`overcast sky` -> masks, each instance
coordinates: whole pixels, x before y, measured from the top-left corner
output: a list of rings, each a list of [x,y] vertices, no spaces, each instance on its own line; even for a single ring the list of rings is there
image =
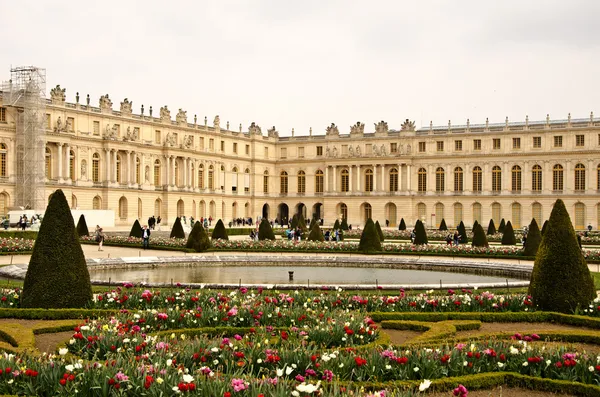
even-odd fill
[[[58,83],[67,90],[67,100],[74,103],[77,90],[83,99],[89,93],[95,107],[101,94],[109,93],[116,111],[125,96],[133,101],[135,114],[152,105],[156,116],[161,106],[168,105],[173,119],[179,107],[187,111],[190,123],[196,113],[199,121],[219,114],[222,128],[228,120],[235,131],[242,122],[245,131],[253,120],[265,131],[275,124],[281,135],[289,135],[293,127],[298,135],[324,133],[326,126],[333,122],[346,134],[357,120],[366,123],[366,133],[374,130],[373,123],[385,119],[391,128],[399,128],[404,118],[414,120],[417,126],[439,125],[464,124],[468,117],[472,123],[503,122],[507,115],[511,121],[542,120],[548,112],[551,118],[588,117],[591,110],[600,118],[600,26],[597,22],[600,8],[599,0],[407,1],[248,0],[244,1],[81,1],[0,0],[3,18],[0,27],[0,80],[8,80],[11,66],[34,65],[47,68],[47,92]]]

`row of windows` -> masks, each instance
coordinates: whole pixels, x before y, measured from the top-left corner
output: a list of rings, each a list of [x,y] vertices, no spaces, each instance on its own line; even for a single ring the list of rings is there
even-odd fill
[[[585,135],[579,134],[575,136],[575,147],[585,147]],[[563,147],[563,136],[558,135],[553,137],[553,147],[558,148]],[[536,136],[532,138],[532,144],[533,148],[542,148],[542,136]],[[502,147],[501,142],[502,142],[501,138],[492,138],[492,146],[494,150],[498,150]],[[512,149],[521,149],[521,137],[514,137],[512,140]],[[482,139],[473,139],[473,151],[479,151],[482,149]],[[454,151],[459,152],[463,150],[463,140],[454,140]],[[422,141],[418,143],[418,150],[421,154],[427,151],[427,147],[426,142]],[[436,152],[444,152],[444,145],[445,141],[436,141]],[[598,143],[600,146],[600,134],[598,137]]]

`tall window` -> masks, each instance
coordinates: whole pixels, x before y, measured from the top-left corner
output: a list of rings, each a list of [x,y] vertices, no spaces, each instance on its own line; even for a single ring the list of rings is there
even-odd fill
[[[119,184],[122,180],[121,175],[122,166],[121,168],[121,156],[119,155],[117,155],[116,166],[116,180]]]
[[[473,150],[476,151],[480,151],[482,147],[481,140],[482,139],[474,139],[473,142]]]
[[[135,174],[136,184],[140,184],[141,182],[141,161],[139,157],[136,157],[136,165]]]
[[[423,203],[419,203],[417,206],[417,213],[418,219],[422,221],[426,221],[426,217],[427,213],[426,205]]]
[[[440,193],[444,192],[445,188],[445,172],[443,168],[439,166],[436,170],[436,192]]]
[[[119,199],[119,217],[122,219],[126,219],[127,217],[128,211],[127,204],[127,200],[124,196]]]
[[[343,204],[340,204],[340,214],[342,219],[348,219],[348,208],[346,204],[345,203],[341,203]]]
[[[600,190],[600,164],[598,164],[597,167],[597,190]],[[600,224],[600,219],[598,220],[599,222]]]
[[[481,192],[482,190],[482,170],[479,166],[475,166],[473,169],[473,192]]]
[[[6,108],[2,107],[0,107],[0,122],[6,122]]]
[[[499,150],[501,147],[501,142],[500,138],[493,138],[493,149],[495,150]]]
[[[368,203],[367,202],[364,206],[364,219],[365,223],[368,219],[372,218],[372,206]]]
[[[500,192],[502,187],[501,178],[502,180],[502,175],[501,168],[498,166],[494,166],[492,169],[492,191],[496,192]]]
[[[0,143],[0,176],[2,177],[6,177],[7,175],[7,149],[5,144],[4,143]]]
[[[283,194],[287,194],[288,192],[288,176],[287,172],[283,171],[280,174],[280,193]]]
[[[520,138],[516,137],[518,138],[513,138],[513,149],[520,149],[521,145],[521,143]]]
[[[581,191],[585,190],[585,167],[583,164],[579,163],[575,166],[575,190],[577,191]]]
[[[541,137],[537,136],[539,137],[533,137],[533,148],[541,148]]]
[[[247,167],[244,172],[244,192],[246,192],[246,193],[250,192],[250,171]]]
[[[399,176],[397,168],[393,168],[390,170],[389,179],[389,191],[392,192],[398,191],[398,180]]]
[[[441,203],[436,203],[435,206],[435,222],[436,228],[439,228],[441,222],[444,217],[444,205]]]
[[[583,147],[585,144],[585,136],[583,135],[576,135],[576,146],[579,147]]]
[[[297,189],[298,193],[302,194],[306,192],[306,179],[305,172],[303,171],[299,171],[297,175]]]
[[[324,191],[324,176],[323,171],[319,170],[317,170],[315,176],[315,192],[318,193],[323,193]]]
[[[349,173],[348,169],[343,169],[341,172],[341,192],[348,192],[349,190]]]
[[[463,222],[463,205],[460,203],[455,203],[454,206],[454,225],[459,225],[462,220]]]
[[[477,222],[481,224],[482,220],[482,207],[480,203],[474,203],[472,208],[473,212],[473,222],[477,221]]]
[[[498,225],[500,224],[501,218],[501,205],[498,203],[493,203],[492,206],[492,220],[493,218],[495,224]]]
[[[214,190],[214,167],[211,165],[210,164],[208,171],[208,189],[210,190]]]
[[[514,166],[513,166],[511,171],[512,183],[512,191],[515,192],[520,192],[522,183],[521,185],[522,180],[521,175],[521,167],[517,165],[516,165]]]
[[[95,182],[99,182],[100,177],[99,173],[100,165],[100,157],[98,153],[94,153],[92,159],[92,181]]]
[[[268,194],[269,192],[269,173],[268,171],[264,171],[263,178],[263,193]]]
[[[69,153],[69,179],[74,180],[75,180],[75,155],[74,151],[70,150]]]
[[[156,159],[154,163],[154,174],[153,179],[155,187],[156,186],[160,186],[162,185],[161,180],[161,164],[160,160]]]
[[[513,228],[521,228],[521,216],[522,208],[520,204],[518,203],[513,203],[512,206],[512,224]]]
[[[536,222],[540,227],[542,224],[542,205],[539,203],[534,203],[532,206],[532,218],[536,220]]]
[[[460,167],[456,167],[454,170],[454,191],[457,192],[463,192],[463,169]]]
[[[542,167],[539,165],[534,165],[532,171],[532,191],[536,192],[540,192],[542,189]]]
[[[426,192],[427,186],[427,172],[425,168],[419,168],[418,171],[418,192]]]
[[[365,192],[372,192],[373,190],[373,170],[371,169],[367,169],[365,172]]]
[[[52,161],[50,148],[46,147],[45,152],[45,175],[47,179],[51,179],[52,175]]]
[[[585,205],[582,203],[576,203],[575,206],[575,229],[576,229],[580,230],[585,228],[586,227],[585,216]]]
[[[553,190],[556,191],[562,191],[564,186],[563,171],[563,166],[559,164],[555,164],[553,168]]]
[[[197,184],[200,189],[204,189],[204,166],[203,164],[199,164],[198,171],[198,179]]]

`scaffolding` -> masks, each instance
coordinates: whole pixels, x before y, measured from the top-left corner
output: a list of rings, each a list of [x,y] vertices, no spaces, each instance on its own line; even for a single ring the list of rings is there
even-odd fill
[[[45,187],[45,154],[46,102],[46,69],[31,66],[11,68],[11,80],[2,84],[3,105],[15,108],[16,136],[16,161],[14,205],[26,209],[42,210],[46,208]]]

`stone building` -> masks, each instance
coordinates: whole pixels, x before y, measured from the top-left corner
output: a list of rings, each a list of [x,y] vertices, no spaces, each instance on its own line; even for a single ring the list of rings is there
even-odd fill
[[[45,144],[45,193],[48,197],[54,189],[61,188],[70,199],[72,207],[82,209],[114,209],[117,225],[129,225],[138,217],[143,223],[150,215],[160,216],[169,223],[177,216],[222,218],[227,222],[234,218],[264,216],[282,221],[301,211],[308,217],[317,214],[327,225],[344,216],[351,225],[362,226],[368,216],[395,227],[403,217],[409,228],[418,218],[433,228],[444,218],[448,226],[456,226],[462,219],[468,227],[476,220],[485,225],[493,218],[497,225],[502,218],[511,221],[518,229],[536,218],[540,224],[549,217],[553,202],[559,197],[564,200],[576,228],[583,229],[591,224],[596,230],[600,219],[600,124],[591,113],[590,118],[534,121],[474,124],[438,126],[418,129],[408,119],[397,129],[390,129],[385,121],[377,122],[368,133],[360,121],[343,132],[333,123],[322,132],[281,137],[274,126],[264,133],[254,122],[246,129],[233,130],[216,116],[211,122],[206,118],[188,117],[187,112],[179,108],[174,119],[166,105],[157,110],[142,107],[134,114],[132,102],[125,98],[116,111],[108,94],[101,97],[95,107],[88,96],[82,104],[77,93],[75,104],[66,102],[65,90],[57,86],[46,101]],[[15,160],[16,108],[4,105],[0,92],[0,215],[15,204]]]

